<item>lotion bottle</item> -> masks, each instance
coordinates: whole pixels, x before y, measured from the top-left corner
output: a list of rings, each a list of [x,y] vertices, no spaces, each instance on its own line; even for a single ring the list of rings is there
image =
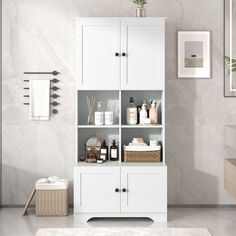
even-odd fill
[[[140,112],[140,124],[144,125],[145,124],[145,120],[147,117],[147,113],[145,103],[144,105],[143,103],[142,108]]]
[[[98,109],[95,113],[95,125],[103,125],[104,121],[103,123],[103,115],[102,106],[102,102],[98,102]]]
[[[127,124],[130,125],[136,125],[137,123],[137,107],[135,107],[134,102],[134,101],[133,97],[130,97],[130,101],[129,106],[127,109]]]
[[[151,124],[157,124],[158,123],[157,114],[157,109],[155,103],[155,101],[152,101],[151,107],[149,111],[149,117],[151,120]]]

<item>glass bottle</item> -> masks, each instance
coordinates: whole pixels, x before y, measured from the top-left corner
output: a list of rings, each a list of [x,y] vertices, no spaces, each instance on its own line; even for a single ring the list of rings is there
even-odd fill
[[[107,161],[108,159],[108,146],[106,144],[105,139],[104,139],[100,149],[100,159],[104,161]]]
[[[110,148],[110,160],[113,161],[118,161],[119,157],[118,156],[118,145],[117,147],[116,142],[114,139]]]

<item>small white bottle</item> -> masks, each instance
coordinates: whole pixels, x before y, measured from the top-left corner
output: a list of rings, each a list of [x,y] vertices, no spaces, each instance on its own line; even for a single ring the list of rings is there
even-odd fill
[[[144,125],[145,124],[145,120],[147,117],[147,113],[145,103],[144,105],[143,103],[142,108],[140,112],[140,124]]]
[[[108,103],[107,106],[107,111],[105,113],[105,125],[113,125],[113,112],[112,112],[110,107]]]
[[[103,118],[103,114],[104,116],[102,109],[102,102],[98,102],[98,109],[95,113],[95,125],[103,125],[104,123]]]

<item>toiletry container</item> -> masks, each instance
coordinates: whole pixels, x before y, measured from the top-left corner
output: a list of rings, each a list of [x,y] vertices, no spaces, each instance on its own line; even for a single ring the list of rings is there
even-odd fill
[[[107,105],[107,109],[105,113],[105,125],[112,125],[113,123],[113,111],[111,111],[111,109],[108,103]]]
[[[157,110],[155,103],[155,101],[152,101],[151,107],[149,111],[149,117],[151,120],[151,124],[157,124],[158,123]]]
[[[143,103],[142,108],[140,112],[140,124],[145,124],[145,119],[147,118],[147,114],[146,107]]]
[[[133,97],[130,97],[129,107],[127,109],[127,124],[130,125],[136,125],[137,123],[137,109],[134,104],[134,100]]]
[[[143,103],[145,106],[147,113],[147,117],[149,117],[149,110],[150,108],[148,104],[146,99],[143,99]]]
[[[103,125],[104,121],[103,123],[103,115],[102,106],[102,102],[98,102],[98,109],[95,113],[95,125]]]
[[[104,138],[102,145],[101,144],[100,155],[100,159],[104,161],[107,161],[108,159],[108,145],[107,147],[106,143]]]
[[[118,156],[118,145],[117,147],[116,142],[114,139],[110,148],[110,160],[113,161],[118,161],[119,157]]]

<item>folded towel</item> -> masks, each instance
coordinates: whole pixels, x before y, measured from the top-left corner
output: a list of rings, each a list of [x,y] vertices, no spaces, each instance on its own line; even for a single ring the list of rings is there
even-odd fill
[[[48,79],[34,79],[30,80],[30,119],[33,120],[49,120],[50,114],[50,80]]]
[[[143,152],[148,151],[157,151],[161,150],[161,146],[159,145],[157,146],[125,146],[124,149],[126,151],[145,151]]]

